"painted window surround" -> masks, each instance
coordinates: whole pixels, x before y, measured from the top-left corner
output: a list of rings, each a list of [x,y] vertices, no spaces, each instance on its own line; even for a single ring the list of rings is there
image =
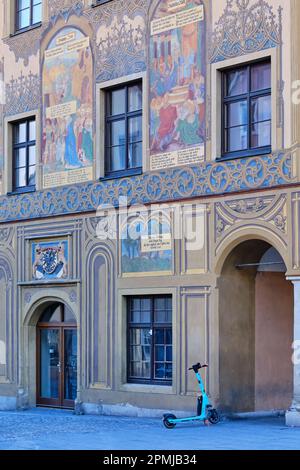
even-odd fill
[[[215,63],[211,65],[212,111],[212,119],[211,124],[212,128],[211,155],[211,160],[217,160],[221,158],[222,152],[222,144],[221,140],[222,132],[222,113],[220,112],[222,105],[222,71],[226,69],[252,62],[262,59],[266,59],[270,58],[271,62],[271,91],[272,113],[272,153],[283,146],[277,128],[278,117],[277,96],[277,85],[279,78],[277,49],[269,49],[254,53]]]
[[[13,124],[23,119],[31,118],[35,118],[36,122],[36,190],[42,189],[42,166],[40,160],[41,149],[40,132],[40,112],[37,110],[19,114],[14,116],[10,116],[4,119],[4,171],[3,190],[5,194],[10,194],[13,190],[13,173],[12,175],[13,167]]]
[[[96,163],[96,170],[95,179],[105,178],[105,97],[106,90],[117,85],[122,85],[138,80],[142,80],[143,102],[143,114],[142,123],[143,140],[142,153],[143,151],[142,160],[142,171],[145,172],[149,170],[150,164],[148,156],[149,156],[149,147],[148,128],[147,124],[148,120],[148,108],[147,91],[148,89],[147,76],[146,72],[143,72],[96,84]],[[126,176],[126,171],[124,171],[124,175]]]

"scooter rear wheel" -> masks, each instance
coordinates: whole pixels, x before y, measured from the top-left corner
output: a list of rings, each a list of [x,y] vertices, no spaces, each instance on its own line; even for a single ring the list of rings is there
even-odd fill
[[[177,423],[172,423],[168,420],[173,419],[171,420],[176,419],[176,416],[171,414],[169,414],[164,416],[163,421],[164,426],[168,429],[172,429],[175,428],[176,424]]]
[[[217,410],[215,409],[210,409],[208,413],[208,419],[210,423],[214,425],[219,423],[220,421],[220,416]]]

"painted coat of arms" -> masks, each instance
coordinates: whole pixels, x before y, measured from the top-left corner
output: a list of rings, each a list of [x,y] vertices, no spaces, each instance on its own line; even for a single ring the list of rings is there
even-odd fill
[[[68,241],[59,241],[55,242],[32,243],[32,275],[34,280],[51,279],[63,279],[68,277]]]

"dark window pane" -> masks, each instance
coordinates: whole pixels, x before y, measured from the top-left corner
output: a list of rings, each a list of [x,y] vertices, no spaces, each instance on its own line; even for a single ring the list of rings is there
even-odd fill
[[[17,124],[15,128],[16,129],[15,138],[15,142],[16,144],[23,143],[27,141],[27,123],[25,122],[23,123]]]
[[[144,310],[142,310],[141,313],[141,317],[140,319],[141,323],[150,323],[151,319],[151,311],[149,310],[150,311]]]
[[[172,364],[166,364],[166,379],[172,379]]]
[[[150,311],[151,309],[151,299],[149,298],[142,298],[144,299],[140,299],[141,308],[144,310]]]
[[[128,88],[128,107],[129,105],[128,111],[131,112],[139,110],[143,109],[142,108],[142,89],[141,85],[135,85]]]
[[[248,92],[248,72],[247,68],[245,68],[241,69],[235,70],[226,74],[227,78],[227,96],[235,96],[243,94]]]
[[[20,148],[15,151],[15,167],[17,168],[26,166],[26,148]]]
[[[31,141],[35,141],[36,139],[36,122],[34,121],[30,121],[29,126],[29,140]]]
[[[30,6],[30,0],[18,0],[17,5],[17,11],[27,8],[31,7]]]
[[[30,9],[26,9],[21,11],[18,13],[18,28],[21,29],[30,26]]]
[[[166,299],[162,297],[157,297],[159,298],[155,298],[154,305],[154,309],[159,311],[160,310],[164,310],[166,307]]]
[[[165,361],[165,350],[164,346],[157,346],[155,349],[155,361]]]
[[[267,122],[264,122],[252,125],[251,132],[251,147],[254,148],[268,146],[272,145],[271,144],[271,122],[269,121],[265,121]]]
[[[110,153],[110,171],[118,171],[126,169],[126,155],[125,146],[121,146],[119,147],[115,147],[111,148]]]
[[[252,98],[251,105],[251,120],[253,123],[261,121],[270,120],[271,118],[271,97],[269,94],[268,96],[264,96],[253,99]]]
[[[156,329],[155,332],[155,344],[159,345],[160,343],[160,345],[164,344],[164,330],[162,329]]]
[[[227,127],[231,127],[243,125],[247,125],[248,117],[248,109],[247,102],[248,101],[244,100],[242,101],[236,102],[226,105],[226,117],[227,117],[225,125]]]
[[[142,140],[142,117],[140,116],[138,117],[130,118],[129,121],[129,142],[138,142]]]
[[[131,308],[134,310],[140,310],[141,308],[141,299],[139,298],[133,298],[135,299],[131,299]]]
[[[232,152],[237,151],[244,150],[248,148],[248,136],[247,127],[245,126],[240,126],[242,127],[231,128],[233,129],[228,129],[228,146],[227,151]]]
[[[36,182],[36,166],[34,165],[35,166],[30,166],[29,169],[29,178],[28,185],[30,186],[34,186]]]
[[[172,362],[172,346],[167,346],[166,349],[166,361],[171,362]]]
[[[27,186],[26,175],[26,168],[21,168],[17,170],[16,171],[16,176],[15,174],[16,182],[16,188],[26,187]]]
[[[29,165],[35,165],[36,163],[36,146],[30,146],[29,149]]]
[[[251,67],[251,91],[255,91],[265,89],[271,88],[271,64],[269,63],[260,63],[262,64],[257,64]]]
[[[110,128],[111,128],[110,133],[110,145],[113,146],[117,146],[124,145],[125,143],[125,122],[126,121],[122,120],[120,121],[116,121],[111,123]]]
[[[168,345],[172,345],[172,330],[173,329],[169,328],[167,329],[166,330],[166,344]]]
[[[135,328],[130,330],[130,344],[133,345],[139,345],[141,342],[141,330],[137,328]]]
[[[111,115],[115,115],[124,114],[125,112],[125,89],[124,88],[111,91],[111,95],[110,96],[111,100],[110,107],[110,113]]]
[[[41,22],[42,18],[42,5],[40,4],[36,4],[38,5],[33,6],[32,20],[32,24],[34,24],[40,22]]]
[[[165,377],[165,363],[161,362],[163,363],[155,363],[155,378],[160,379],[164,379]]]
[[[131,168],[138,168],[142,166],[142,144],[141,142],[139,143],[129,144],[129,152],[128,159],[129,157],[128,167]]]
[[[152,339],[151,330],[145,328],[141,330],[141,344],[146,345],[148,345],[152,343]]]

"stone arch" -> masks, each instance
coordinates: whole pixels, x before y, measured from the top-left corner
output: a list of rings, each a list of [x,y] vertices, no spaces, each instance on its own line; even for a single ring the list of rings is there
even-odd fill
[[[239,245],[244,242],[250,240],[260,240],[265,242],[274,247],[282,257],[288,270],[289,269],[288,248],[281,238],[273,232],[263,228],[246,226],[238,229],[230,233],[221,243],[218,247],[215,262],[215,266],[214,271],[218,277],[221,273],[225,262],[230,253]]]
[[[48,294],[44,291],[35,293],[32,298],[24,314],[22,329],[23,334],[20,343],[21,378],[20,376],[21,387],[18,398],[19,402],[17,407],[22,408],[36,406],[36,396],[37,384],[36,377],[37,359],[36,355],[37,333],[37,324],[44,309],[52,303],[61,303],[68,307],[76,320],[78,331],[78,344],[80,344],[80,324],[79,311],[71,304],[68,293],[57,288]],[[80,378],[80,350],[78,347],[78,378]]]

